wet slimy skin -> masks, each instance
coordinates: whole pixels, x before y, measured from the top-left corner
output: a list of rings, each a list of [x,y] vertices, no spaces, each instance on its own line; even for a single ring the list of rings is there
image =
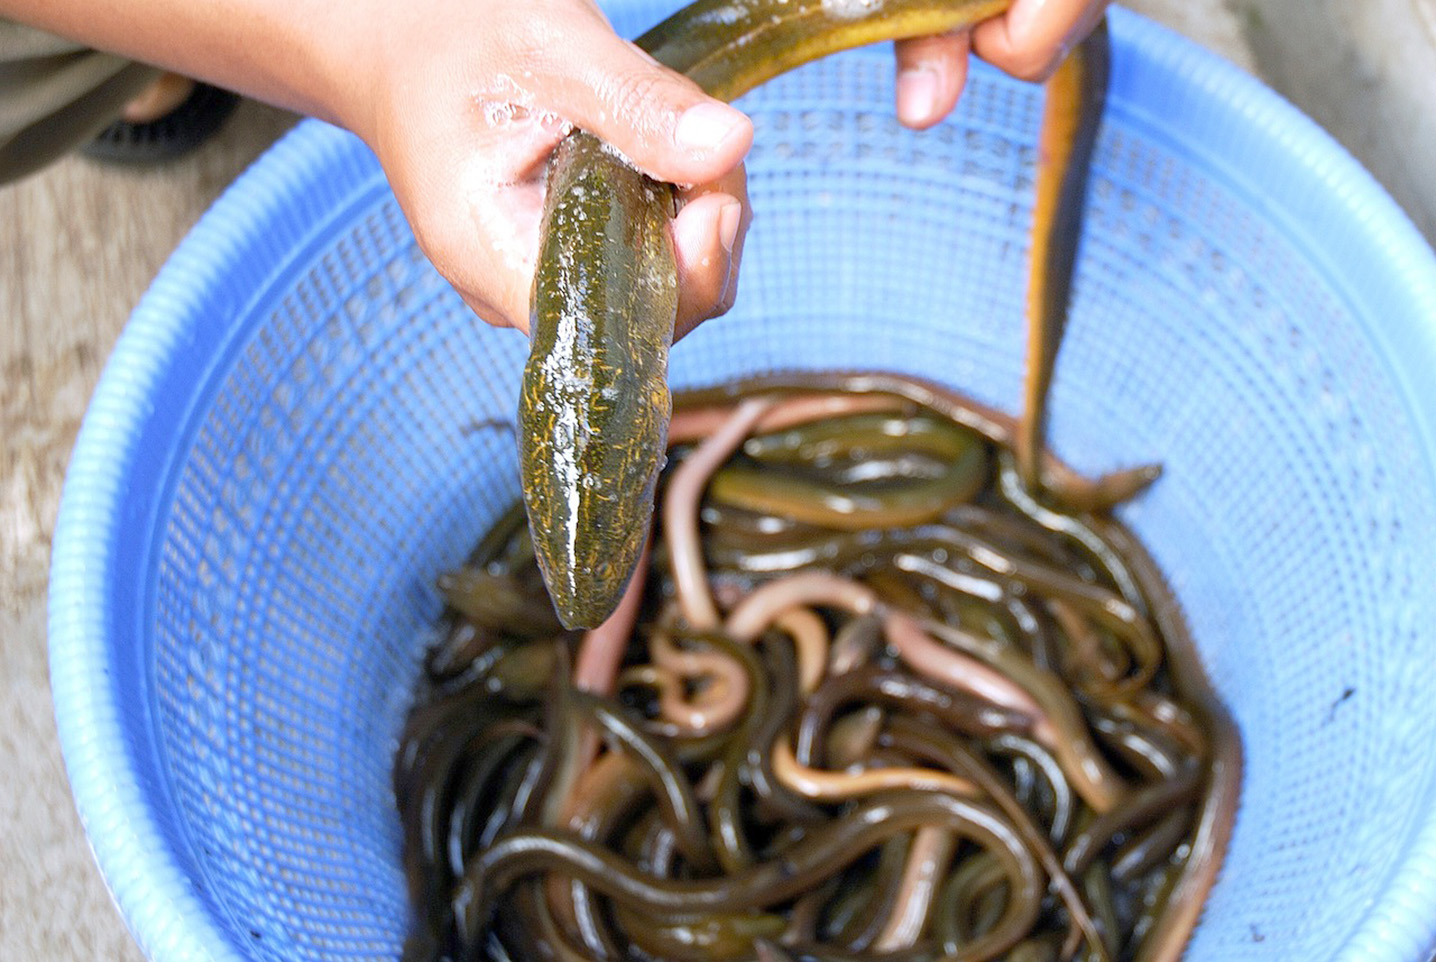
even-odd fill
[[[677,272],[669,229],[671,191],[639,177],[612,177],[613,158],[595,138],[573,135],[561,142],[552,165],[541,239],[539,276],[533,297],[532,344],[521,387],[518,440],[526,503],[537,557],[560,621],[568,628],[597,627],[615,610],[646,542],[656,480],[665,447],[671,401],[667,383],[667,356],[678,299]]]

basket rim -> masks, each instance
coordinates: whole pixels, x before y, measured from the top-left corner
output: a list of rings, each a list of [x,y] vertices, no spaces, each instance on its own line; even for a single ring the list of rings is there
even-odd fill
[[[357,137],[309,119],[274,145],[226,190],[171,256],[134,312],[103,371],[74,446],[53,538],[48,620],[51,684],[60,742],[75,802],[102,875],[129,928],[148,959],[241,962],[246,958],[207,909],[154,808],[155,785],[138,777],[134,760],[147,746],[133,744],[124,696],[113,672],[114,636],[142,630],[117,616],[110,588],[113,575],[130,564],[115,532],[127,501],[127,476],[141,455],[138,440],[152,412],[148,400],[156,384],[172,369],[193,325],[234,322],[216,317],[206,300],[214,280],[236,270],[263,275],[286,257],[285,240],[299,241],[273,229],[298,197],[340,198],[380,176],[374,159]],[[1131,93],[1161,83],[1166,115],[1175,101],[1183,105],[1183,147],[1216,167],[1242,171],[1239,180],[1259,182],[1273,215],[1341,226],[1342,249],[1321,259],[1340,263],[1349,288],[1386,307],[1382,320],[1395,315],[1414,319],[1404,326],[1370,324],[1367,333],[1378,346],[1426,444],[1428,466],[1436,456],[1436,398],[1420,394],[1422,373],[1436,365],[1436,323],[1422,323],[1436,317],[1436,257],[1411,222],[1369,174],[1325,132],[1270,89],[1232,64],[1133,12],[1115,8],[1110,13],[1116,55],[1112,109],[1142,116],[1143,102]],[[1415,959],[1436,944],[1436,820],[1434,813],[1414,833],[1413,843],[1385,887],[1388,897],[1370,913],[1337,956],[1346,960]]]

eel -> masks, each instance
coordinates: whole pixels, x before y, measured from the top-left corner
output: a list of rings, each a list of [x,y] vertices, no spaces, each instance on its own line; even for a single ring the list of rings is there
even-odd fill
[[[539,565],[560,620],[567,628],[594,627],[611,615],[635,571],[652,520],[654,487],[663,462],[672,403],[666,374],[678,301],[676,258],[669,224],[675,208],[674,188],[646,177],[590,134],[577,130],[560,143],[550,166],[531,307],[531,348],[520,391],[517,429],[523,495]],[[1012,0],[698,0],[646,32],[635,43],[662,64],[689,77],[711,96],[730,101],[774,76],[823,56],[862,45],[966,29],[1007,9]],[[1105,62],[1106,33],[1100,28],[1070,56],[1049,85],[1033,230],[1032,278],[1037,307],[1029,307],[1030,350],[1027,422],[1035,426],[1039,449],[1043,401],[1064,316],[1085,179],[1065,172],[1085,167],[1100,110],[1105,72],[1086,65]],[[1036,454],[1019,457],[1030,469]],[[1029,487],[1041,480],[1027,469]]]

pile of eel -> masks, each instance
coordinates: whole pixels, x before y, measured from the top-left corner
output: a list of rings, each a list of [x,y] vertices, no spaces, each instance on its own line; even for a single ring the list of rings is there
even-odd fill
[[[1101,514],[1055,510],[1032,497],[1018,470],[1012,422],[937,385],[887,374],[822,374],[745,382],[679,397],[670,432],[670,463],[660,480],[657,531],[615,616],[591,631],[565,630],[552,609],[519,504],[494,526],[466,565],[440,579],[452,621],[426,662],[429,692],[410,716],[394,773],[416,922],[405,959],[585,962],[1116,960],[1177,960],[1213,882],[1235,811],[1240,755],[1234,729],[1205,680],[1176,608],[1150,560],[1120,524]],[[1047,471],[1074,492],[1093,487],[1049,461]]]

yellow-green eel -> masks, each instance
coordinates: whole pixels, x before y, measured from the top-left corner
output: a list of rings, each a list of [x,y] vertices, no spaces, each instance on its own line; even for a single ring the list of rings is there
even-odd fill
[[[561,622],[569,628],[597,626],[614,610],[633,574],[648,536],[657,476],[664,462],[671,403],[666,371],[678,301],[676,262],[670,229],[674,189],[640,174],[591,135],[576,131],[561,143],[551,164],[531,310],[531,351],[522,382],[517,429],[523,494],[538,561]],[[962,30],[1003,12],[1012,0],[698,0],[644,34],[636,43],[661,63],[689,77],[712,96],[730,101],[776,75],[826,55],[865,44]],[[1024,420],[1016,448],[1024,477],[1032,490],[1040,486],[1043,406],[1067,306],[1089,156],[1106,92],[1106,31],[1100,28],[1065,61],[1049,84],[1038,166],[1028,305],[1029,353]]]

